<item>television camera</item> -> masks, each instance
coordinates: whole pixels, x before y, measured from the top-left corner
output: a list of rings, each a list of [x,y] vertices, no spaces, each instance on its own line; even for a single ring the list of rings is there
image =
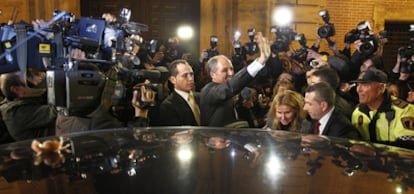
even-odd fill
[[[47,27],[34,31],[29,24],[23,25],[25,38],[18,38],[19,31],[16,26],[21,24],[2,26],[0,32],[1,42],[0,73],[6,73],[25,70],[31,68],[45,72],[46,78],[48,103],[54,105],[65,114],[71,116],[85,116],[97,109],[99,105],[104,105],[110,109],[115,106],[120,106],[121,102],[131,102],[133,86],[149,79],[152,83],[149,87],[157,86],[157,90],[162,89],[159,85],[167,80],[168,73],[167,69],[159,69],[149,70],[134,68],[129,68],[119,60],[104,60],[100,58],[103,45],[103,40],[105,28],[110,28],[123,33],[114,45],[116,51],[123,54],[133,52],[131,44],[139,44],[129,37],[147,29],[145,25],[120,20],[117,24],[106,24],[104,20],[82,17],[74,22],[72,15],[62,11],[56,11],[53,19],[47,23]],[[78,48],[88,52],[85,59],[72,59],[69,54],[73,48]],[[18,48],[24,48],[27,57],[22,57]],[[147,55],[147,47],[142,45],[140,51]],[[44,35],[45,31],[54,35],[51,39]],[[24,68],[18,61],[23,59],[26,63]]]
[[[149,47],[148,42],[143,41],[141,36],[142,32],[148,31],[149,27],[147,25],[131,21],[130,22],[131,11],[130,9],[122,8],[117,18],[107,24],[105,28],[104,39],[104,49],[109,56],[103,57],[114,61],[118,60],[124,56],[130,56],[126,62],[135,66],[142,65],[142,59],[147,57],[146,54],[148,54]]]
[[[51,57],[56,55],[56,46],[47,36],[50,29],[46,26],[50,26],[53,24],[58,22],[68,14],[64,12],[55,13],[54,18],[48,22],[44,22],[46,27],[38,26],[40,29],[35,30],[35,25],[27,23],[23,21],[14,24],[11,22],[10,24],[1,26],[0,31],[0,73],[6,73],[20,70],[24,72],[29,68],[37,69],[43,71],[46,69],[43,63],[43,57]],[[30,64],[26,63],[30,60]]]

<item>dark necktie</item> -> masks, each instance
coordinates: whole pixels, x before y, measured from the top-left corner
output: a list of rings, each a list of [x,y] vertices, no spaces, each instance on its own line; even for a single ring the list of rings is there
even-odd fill
[[[319,129],[320,123],[319,121],[315,121],[314,126],[313,133],[319,135],[319,131],[320,133]]]
[[[378,111],[377,111],[369,124],[369,131],[370,141],[373,142],[378,142],[377,138],[376,129],[376,123],[378,119]]]

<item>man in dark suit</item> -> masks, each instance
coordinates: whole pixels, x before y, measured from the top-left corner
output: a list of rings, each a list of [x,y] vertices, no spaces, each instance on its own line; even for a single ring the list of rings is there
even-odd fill
[[[194,85],[194,74],[192,68],[187,61],[181,59],[177,59],[169,64],[169,69],[170,75],[169,80],[175,88],[164,101],[160,104],[159,115],[159,121],[161,126],[174,126],[189,125],[196,126],[200,125],[200,110],[198,105],[200,101],[199,94],[193,91]]]
[[[270,54],[270,48],[267,40],[263,37],[261,33],[257,33],[255,38],[260,48],[260,56],[249,65],[234,74],[233,66],[230,60],[225,55],[219,55],[211,58],[208,62],[208,71],[212,81],[204,86],[201,91],[201,101],[200,105],[201,111],[201,125],[205,126],[230,127],[249,127],[247,126],[234,125],[238,120],[234,105],[235,102],[234,97],[239,94],[242,89],[251,81],[264,66]]]
[[[359,139],[360,135],[349,119],[341,113],[339,109],[335,108],[335,98],[336,94],[332,87],[328,83],[324,82],[320,82],[310,86],[306,89],[304,110],[306,110],[312,119],[312,127],[308,129],[305,133],[346,138],[355,139]]]
[[[343,113],[350,121],[352,114],[355,104],[347,100],[340,95],[345,95],[344,93],[339,90],[340,82],[340,78],[338,73],[337,70],[329,66],[324,66],[320,68],[318,68],[312,72],[309,78],[310,82],[310,85],[323,81],[329,83],[336,93],[335,102],[334,104],[336,108],[340,110],[339,112]]]

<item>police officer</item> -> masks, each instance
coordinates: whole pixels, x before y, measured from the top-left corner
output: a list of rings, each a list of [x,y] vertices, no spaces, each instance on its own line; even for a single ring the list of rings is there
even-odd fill
[[[408,103],[391,95],[386,89],[387,75],[382,71],[375,68],[370,68],[370,69],[360,74],[357,80],[352,81],[357,84],[357,91],[360,104],[355,109],[352,115],[352,123],[359,131],[364,139],[370,141],[414,149],[414,105]]]

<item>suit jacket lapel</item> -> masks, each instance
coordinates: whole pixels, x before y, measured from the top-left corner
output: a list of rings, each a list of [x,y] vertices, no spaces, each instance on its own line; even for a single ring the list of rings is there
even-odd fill
[[[337,113],[337,108],[335,108],[327,122],[327,124],[326,124],[324,129],[323,130],[322,136],[323,135],[328,135],[328,133],[333,124],[333,123],[336,119],[335,118],[337,114],[336,111]]]
[[[186,99],[185,99],[176,92],[174,90],[173,94],[173,98],[172,96],[173,103],[177,103],[179,106],[183,106],[186,105],[186,107],[189,107],[186,101]]]

